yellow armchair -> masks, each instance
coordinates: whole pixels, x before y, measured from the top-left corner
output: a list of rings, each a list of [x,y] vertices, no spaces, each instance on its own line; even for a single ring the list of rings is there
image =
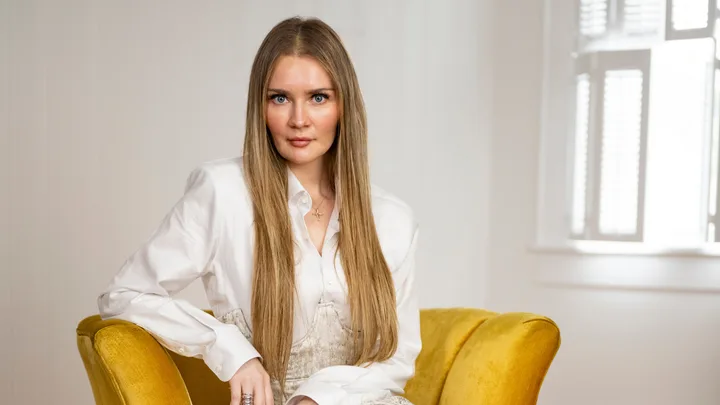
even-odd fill
[[[511,313],[499,314],[483,310],[451,308],[421,310],[421,329],[423,348],[417,360],[416,374],[406,385],[406,397],[416,405],[527,405],[536,404],[542,381],[560,345],[560,333],[556,324],[546,317],[525,313]],[[86,369],[96,403],[103,405],[156,405],[165,404],[226,405],[230,403],[228,385],[218,380],[200,359],[184,357],[165,349],[145,330],[131,323],[115,320],[103,321],[97,314],[82,320],[77,327],[77,345]]]

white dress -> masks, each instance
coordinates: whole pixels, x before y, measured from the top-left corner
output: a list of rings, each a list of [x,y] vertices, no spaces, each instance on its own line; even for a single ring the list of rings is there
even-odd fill
[[[182,355],[201,358],[220,380],[227,382],[246,361],[260,356],[252,344],[252,335],[248,325],[252,325],[253,216],[252,207],[242,170],[242,157],[207,162],[194,169],[188,179],[185,192],[150,237],[126,261],[98,300],[99,312],[104,319],[122,319],[135,323],[148,331],[166,348]],[[349,365],[350,354],[347,333],[351,324],[346,282],[341,262],[335,254],[340,227],[336,208],[332,212],[321,255],[310,240],[304,218],[311,208],[310,196],[294,175],[288,170],[288,205],[295,243],[297,303],[293,331],[293,344],[286,392],[281,393],[275,383],[276,404],[294,404],[300,396],[308,396],[321,405],[409,404],[401,395],[405,384],[414,374],[416,358],[421,349],[418,305],[414,283],[415,271],[414,259],[418,227],[410,208],[397,198],[376,186],[372,187],[372,209],[380,244],[392,275],[396,290],[398,321],[398,349],[392,358],[384,362],[358,367]],[[213,316],[174,295],[198,279],[202,281]]]

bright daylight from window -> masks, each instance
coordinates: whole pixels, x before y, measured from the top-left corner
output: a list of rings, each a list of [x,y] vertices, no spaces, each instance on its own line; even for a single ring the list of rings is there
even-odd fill
[[[568,232],[572,240],[641,242],[647,245],[675,248],[697,248],[720,240],[718,208],[718,112],[720,96],[717,55],[718,30],[716,0],[577,0],[575,67],[575,89],[573,98],[572,129],[569,223]]]

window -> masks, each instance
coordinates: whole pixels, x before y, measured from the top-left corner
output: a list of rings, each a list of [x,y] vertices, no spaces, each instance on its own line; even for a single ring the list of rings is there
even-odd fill
[[[715,0],[549,0],[546,27],[546,79],[540,211],[541,239],[564,243],[600,241],[670,248],[700,248],[720,240],[720,215],[718,211],[718,143],[720,96],[720,49],[717,45],[720,14]]]

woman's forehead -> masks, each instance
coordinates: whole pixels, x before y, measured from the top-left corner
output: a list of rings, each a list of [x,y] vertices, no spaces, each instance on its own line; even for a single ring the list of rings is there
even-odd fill
[[[310,89],[328,88],[332,88],[332,82],[328,74],[320,63],[312,57],[304,56],[282,56],[277,62],[269,82],[269,88],[274,89],[281,89],[287,91],[294,91],[298,90],[302,91]]]

